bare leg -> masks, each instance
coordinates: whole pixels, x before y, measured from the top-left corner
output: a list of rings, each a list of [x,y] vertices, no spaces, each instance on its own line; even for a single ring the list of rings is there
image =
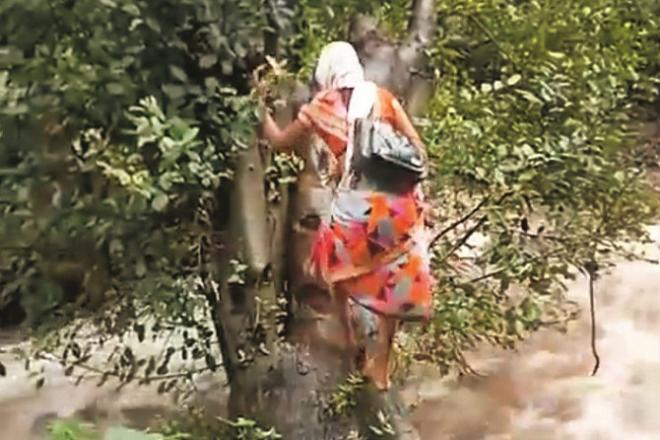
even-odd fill
[[[376,387],[381,390],[387,390],[390,386],[389,372],[393,338],[396,331],[398,322],[395,318],[390,318],[383,316],[379,316],[378,340],[375,348],[372,353],[367,352],[366,360],[363,372],[366,376],[370,378]]]
[[[357,347],[357,344],[351,318],[351,311],[349,301],[349,296],[347,292],[339,286],[335,286],[333,290],[333,298],[335,305],[335,312],[338,320],[342,328],[342,335],[345,349],[352,357]]]

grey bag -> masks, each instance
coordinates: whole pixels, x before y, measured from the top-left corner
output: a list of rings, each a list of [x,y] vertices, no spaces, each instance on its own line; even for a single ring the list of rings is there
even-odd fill
[[[368,118],[355,119],[353,130],[353,156],[351,160],[351,167],[369,181],[383,190],[399,193],[405,192],[410,190],[427,175],[427,168],[423,155],[406,136],[396,131],[389,123]]]

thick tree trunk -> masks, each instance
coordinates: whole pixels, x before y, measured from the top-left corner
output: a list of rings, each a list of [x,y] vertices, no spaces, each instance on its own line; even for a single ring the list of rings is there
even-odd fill
[[[404,101],[408,112],[414,115],[419,114],[423,110],[432,90],[432,85],[426,70],[428,60],[424,52],[435,36],[437,15],[436,11],[435,0],[414,0],[412,4],[412,12],[406,39],[400,43],[392,42],[381,36],[377,27],[377,22],[373,17],[361,15],[354,18],[349,31],[349,37],[351,42],[357,49],[365,69],[367,78],[387,88]]]
[[[328,218],[332,189],[323,186],[316,170],[312,138],[299,150],[307,164],[293,193],[286,187],[279,188],[282,196],[276,201],[268,201],[264,182],[271,155],[256,142],[237,158],[230,196],[229,220],[221,233],[213,263],[213,277],[218,283],[207,287],[231,388],[229,408],[232,416],[252,417],[265,426],[274,426],[284,439],[311,440],[362,438],[418,438],[414,430],[407,424],[396,392],[380,393],[367,384],[358,386],[349,398],[354,402],[343,414],[336,414],[336,403],[333,399],[352,370],[342,346],[337,343],[338,323],[329,312],[330,294],[302,271],[316,229],[321,221]],[[433,0],[414,1],[414,14],[410,26],[411,38],[400,45],[389,43],[379,37],[375,29],[356,21],[352,34],[353,41],[360,52],[369,77],[404,98],[416,100],[418,81],[413,74],[424,63],[423,48],[432,36],[435,9]],[[286,337],[281,339],[277,333],[278,298],[288,299]],[[291,119],[300,103],[290,102],[290,107],[280,115],[280,119]],[[287,96],[304,96],[291,89]],[[358,319],[370,318],[368,313],[361,313]],[[358,328],[366,328],[368,323],[358,322]],[[371,427],[381,428],[381,435]],[[238,266],[241,278],[235,275]]]
[[[232,220],[227,231],[223,231],[224,240],[215,260],[218,271],[214,277],[221,281],[214,304],[214,319],[221,341],[224,360],[231,385],[229,408],[232,415],[252,417],[265,426],[275,426],[285,439],[345,439],[359,433],[369,439],[370,425],[379,426],[378,413],[384,414],[395,430],[395,434],[385,438],[412,438],[411,430],[401,422],[399,409],[390,403],[396,396],[383,396],[367,386],[362,387],[354,394],[355,408],[340,416],[333,415],[332,396],[350,373],[350,366],[344,355],[343,348],[335,342],[338,324],[331,315],[316,314],[307,306],[313,296],[317,308],[330,298],[320,288],[316,294],[309,294],[315,285],[292,276],[292,285],[297,287],[297,297],[291,300],[299,305],[288,330],[287,340],[276,342],[273,308],[276,304],[280,274],[268,259],[279,256],[270,245],[284,242],[285,229],[270,221],[282,220],[287,210],[282,198],[276,208],[265,203],[265,193],[259,176],[263,171],[262,158],[256,145],[241,155],[237,163],[230,213]],[[316,212],[320,218],[326,215],[328,196],[321,187],[300,186],[300,200],[310,200],[310,188],[314,199],[306,214],[318,207],[326,212]],[[247,266],[242,283],[229,282],[234,274],[235,260]],[[307,249],[295,246],[289,248],[294,260],[300,262]],[[302,235],[304,245],[310,243],[311,234],[307,231]],[[278,213],[274,216],[254,215],[268,211]]]

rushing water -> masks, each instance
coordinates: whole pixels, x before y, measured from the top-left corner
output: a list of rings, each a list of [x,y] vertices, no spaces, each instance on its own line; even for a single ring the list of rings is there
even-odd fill
[[[424,440],[620,440],[660,439],[660,418],[655,413],[660,404],[660,266],[645,262],[623,262],[596,283],[598,322],[598,346],[602,362],[597,377],[589,376],[594,361],[590,351],[588,314],[571,324],[566,335],[548,330],[538,333],[513,353],[487,349],[471,354],[469,362],[486,377],[448,377],[435,380],[428,377],[409,384],[404,391],[405,400],[417,404],[411,418]],[[0,440],[39,439],[45,423],[55,417],[83,416],[104,424],[125,423],[143,426],[156,415],[172,410],[172,404],[150,388],[126,388],[120,392],[83,383],[76,388],[57,366],[47,365],[49,380],[43,390],[36,391],[19,366],[10,365],[8,377],[0,380]],[[226,393],[216,379],[201,384],[201,400],[222,413]],[[586,280],[578,280],[570,287],[570,295],[585,307],[588,303]],[[646,247],[648,258],[660,258],[660,225],[650,230],[656,244]],[[16,342],[4,338],[0,333],[0,345]]]
[[[597,345],[602,362],[596,377],[589,377],[594,361],[590,348],[590,323],[588,313],[571,325],[567,334],[542,330],[514,352],[484,351],[470,355],[472,365],[487,375],[483,378],[448,378],[416,385],[412,393],[419,398],[419,406],[412,417],[424,440],[546,440],[620,440],[660,439],[660,419],[655,411],[660,404],[660,266],[640,261],[622,263],[596,283],[597,325]],[[579,280],[571,286],[570,295],[581,304],[586,312],[588,307],[587,280]],[[660,259],[660,225],[651,229],[654,244],[645,248],[648,258]]]
[[[75,379],[65,376],[62,368],[59,364],[44,361],[40,363],[45,370],[46,382],[42,389],[36,390],[34,378],[30,378],[21,363],[17,362],[8,352],[8,347],[18,347],[22,344],[13,333],[0,333],[0,359],[7,368],[7,377],[0,379],[0,440],[34,440],[48,438],[44,433],[48,424],[55,419],[76,417],[96,424],[100,430],[117,425],[123,425],[146,429],[161,416],[166,416],[177,409],[175,399],[158,394],[156,385],[126,385],[120,389],[110,380],[102,387],[95,386],[99,378],[75,384]],[[207,408],[212,414],[225,415],[227,396],[226,379],[222,373],[212,375],[203,375],[196,378],[196,401]],[[127,340],[128,344],[139,348],[141,356],[158,355],[163,349],[165,342],[143,343]],[[173,371],[185,368],[185,362],[174,357],[169,367]],[[102,360],[108,353],[95,353]],[[32,365],[31,371],[39,368]],[[169,343],[177,342],[170,338]]]

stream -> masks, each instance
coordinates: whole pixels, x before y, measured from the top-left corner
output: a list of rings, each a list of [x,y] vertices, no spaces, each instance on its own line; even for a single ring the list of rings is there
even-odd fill
[[[434,377],[428,373],[418,379],[412,378],[402,391],[403,399],[414,407],[411,417],[423,440],[612,440],[616,439],[641,440],[660,438],[660,417],[656,416],[654,408],[660,407],[660,302],[657,297],[660,287],[660,266],[645,261],[621,262],[596,282],[597,344],[602,364],[595,378],[590,376],[594,361],[590,346],[590,324],[588,310],[587,279],[579,278],[570,287],[568,295],[584,308],[580,319],[570,324],[566,334],[550,330],[540,331],[512,352],[487,347],[470,354],[467,361],[484,377]],[[0,440],[28,440],[44,438],[44,427],[55,418],[76,416],[96,421],[102,426],[121,424],[139,427],[147,426],[158,415],[164,415],[176,408],[174,402],[159,395],[153,387],[126,387],[120,391],[86,382],[76,386],[57,365],[44,363],[48,380],[38,392],[21,367],[8,361],[8,355],[0,353],[0,358],[7,367],[7,377],[0,379]],[[224,414],[226,395],[223,378],[201,378],[197,400],[217,414]],[[644,247],[647,258],[660,259],[660,224],[649,229],[654,243]],[[0,332],[0,349],[17,343],[16,334]]]

